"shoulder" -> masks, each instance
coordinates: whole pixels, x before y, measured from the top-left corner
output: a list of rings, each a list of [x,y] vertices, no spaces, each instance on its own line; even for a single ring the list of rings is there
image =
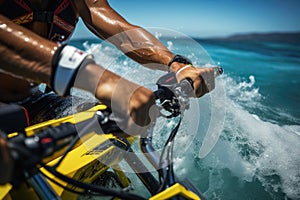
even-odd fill
[[[109,4],[107,0],[70,0],[76,8],[80,11],[85,10],[89,10],[91,8],[101,8],[105,9],[106,8],[110,8]]]
[[[92,20],[91,17],[91,15],[97,13],[97,14],[101,13],[103,15],[108,15],[113,12],[113,10],[110,6],[107,0],[71,0],[77,12],[84,21],[87,21]]]

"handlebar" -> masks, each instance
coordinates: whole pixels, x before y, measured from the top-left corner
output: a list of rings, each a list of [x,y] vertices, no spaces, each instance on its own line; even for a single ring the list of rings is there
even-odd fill
[[[160,106],[165,110],[170,111],[171,115],[165,117],[169,118],[178,116],[179,114],[183,114],[184,110],[189,109],[189,99],[193,96],[194,92],[193,84],[192,80],[188,78],[184,79],[179,83],[177,81],[175,72],[171,72],[161,77],[157,82],[158,89],[154,92],[156,99],[160,100]],[[219,67],[214,67],[214,76],[215,78],[222,74],[223,74],[223,68]]]
[[[40,131],[33,136],[27,138],[24,133],[10,139],[9,141],[13,150],[18,151],[17,160],[23,155],[28,154],[34,155],[36,159],[32,159],[26,162],[26,167],[33,167],[39,164],[42,160],[44,158],[51,155],[58,150],[73,142],[74,138],[78,137],[77,132],[82,127],[86,127],[92,123],[96,122],[100,124],[104,133],[120,132],[120,130],[115,122],[110,119],[110,111],[103,112],[101,111],[97,111],[91,120],[81,122],[78,124],[64,123],[54,127],[52,126]],[[170,115],[161,114],[161,116],[168,118],[176,117],[183,114],[186,109],[189,109],[190,104],[189,99],[194,90],[192,81],[189,79],[184,79],[178,84],[175,73],[171,72],[160,78],[156,83],[158,88],[154,93],[157,100],[159,101],[158,106],[163,110],[169,111]],[[151,127],[146,134],[143,135],[140,140],[140,147],[150,162],[156,169],[160,169],[163,164],[167,164],[169,169],[166,172],[169,179],[168,185],[174,184],[176,178],[172,176],[173,172],[171,163],[162,163],[162,155],[159,155],[152,146],[152,135],[153,127]],[[178,125],[173,129],[165,146],[163,152],[171,142],[172,143],[180,125],[181,118]],[[223,73],[223,69],[219,67],[215,67],[215,78]],[[174,146],[170,145],[171,151]],[[21,148],[17,147],[17,145],[23,147]]]
[[[160,100],[160,105],[162,109],[169,111],[171,114],[167,116],[161,113],[161,115],[167,118],[176,117],[183,114],[186,109],[189,109],[190,103],[189,99],[194,92],[193,83],[190,78],[184,79],[179,83],[177,82],[176,75],[173,71],[160,78],[157,82],[158,90],[154,92],[156,99]],[[165,144],[161,156],[156,152],[152,145],[152,137],[153,127],[147,130],[146,134],[140,138],[140,147],[142,151],[150,162],[156,169],[160,169],[159,172],[160,178],[164,179],[162,184],[161,189],[164,189],[171,186],[176,182],[176,178],[173,172],[173,168],[172,159],[170,153],[167,153],[167,159],[163,159],[163,154],[167,151],[172,153],[173,149],[173,141],[176,135],[180,125],[182,119],[182,115],[176,127],[172,130],[168,139]],[[216,77],[223,74],[223,69],[219,67],[214,67],[214,76]]]
[[[52,126],[47,127],[47,129],[41,130],[33,136],[29,137],[25,137],[22,133],[18,135],[20,136],[11,138],[9,142],[18,143],[22,143],[25,148],[42,152],[44,157],[48,156],[52,153],[65,146],[74,138],[77,133],[77,131],[82,129],[82,127],[86,127],[91,122],[82,122],[75,125],[70,123],[64,123],[54,127]],[[154,93],[156,98],[160,103],[157,103],[160,108],[170,112],[171,113],[169,116],[161,115],[169,118],[171,117],[175,117],[183,113],[183,111],[189,108],[189,99],[190,95],[193,91],[193,82],[189,79],[185,79],[178,83],[174,72],[171,72],[158,79],[157,83],[157,89]],[[110,117],[111,111],[110,110],[102,112],[100,111],[96,112],[94,120],[102,125],[101,127],[104,133],[119,132],[121,131],[117,125]],[[219,67],[214,67],[216,77],[223,73],[223,69]]]

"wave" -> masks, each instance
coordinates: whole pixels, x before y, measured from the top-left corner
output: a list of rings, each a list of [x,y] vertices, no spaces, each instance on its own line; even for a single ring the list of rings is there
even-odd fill
[[[249,82],[236,82],[227,75],[218,80],[218,85],[224,85],[227,89],[225,101],[226,101],[226,115],[221,136],[218,142],[206,158],[201,160],[197,155],[202,136],[196,137],[199,141],[194,144],[194,148],[191,152],[194,156],[194,161],[189,161],[190,158],[182,159],[182,172],[193,172],[191,174],[204,173],[197,178],[192,178],[198,183],[200,188],[206,188],[205,195],[210,198],[217,199],[281,199],[285,198],[300,199],[300,194],[299,190],[300,186],[300,153],[297,148],[300,144],[300,126],[296,125],[280,125],[276,123],[262,120],[259,113],[251,113],[251,108],[264,107],[259,100],[264,97],[259,93],[259,88],[255,88],[255,76],[249,76]],[[201,183],[205,178],[208,179],[206,185]],[[257,190],[255,194],[252,193],[253,187]]]
[[[188,177],[193,180],[209,199],[300,199],[300,152],[297,148],[300,144],[300,125],[281,125],[275,121],[266,119],[261,111],[267,109],[259,102],[263,98],[255,84],[255,76],[251,75],[248,80],[236,81],[227,74],[217,80],[215,92],[195,101],[200,110],[200,114],[192,111],[185,116],[184,125],[180,130],[176,139],[175,162],[176,170],[181,177]],[[89,52],[93,53],[97,61],[110,70],[122,75],[127,79],[137,82],[151,89],[155,89],[154,81],[164,72],[156,72],[146,69],[131,61],[114,48],[102,43],[89,44],[87,41],[84,46]],[[206,133],[208,132],[210,120],[219,121],[222,125],[221,136],[212,150],[205,158],[199,159],[199,151]],[[218,112],[220,105],[218,100],[211,100],[220,93],[224,96],[222,104],[225,108],[225,117],[211,112]],[[161,133],[154,136],[158,139],[155,145],[160,146],[166,134]],[[164,132],[174,125],[169,121],[164,123]],[[177,49],[173,41],[168,41],[169,48]],[[190,135],[192,128],[196,131],[195,135]],[[197,55],[186,53],[191,57],[197,57]],[[225,93],[217,88],[225,89]],[[136,75],[141,74],[141,69],[143,76]],[[216,116],[221,118],[210,118]]]

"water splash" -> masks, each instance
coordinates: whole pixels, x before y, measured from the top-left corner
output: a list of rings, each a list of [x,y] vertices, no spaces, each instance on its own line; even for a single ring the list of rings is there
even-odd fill
[[[259,182],[263,188],[255,199],[262,198],[267,195],[271,199],[285,198],[300,199],[300,152],[296,149],[300,144],[300,138],[299,134],[300,126],[294,125],[293,126],[287,125],[281,126],[277,124],[261,120],[259,113],[251,114],[242,104],[251,100],[251,107],[259,107],[263,105],[258,101],[262,98],[259,92],[259,88],[255,88],[255,78],[250,76],[250,82],[235,82],[229,77],[222,77],[221,83],[226,84],[226,88],[230,88],[227,94],[226,103],[226,116],[224,124],[224,129],[221,138],[213,150],[205,159],[201,160],[201,164],[198,167],[198,169],[204,168],[209,170],[209,179],[208,188],[206,194],[211,197],[217,197],[221,195],[223,199],[231,199],[223,195],[225,192],[233,191],[237,188],[244,192],[238,192],[234,199],[243,198],[247,198],[248,193],[243,194],[249,185],[255,182]],[[236,177],[240,185],[235,185],[229,186],[229,181],[233,181]],[[215,178],[219,180],[218,184],[211,184],[216,182]],[[193,162],[188,164],[193,166]],[[192,151],[195,152],[196,148]]]
[[[185,147],[186,142],[189,140],[188,133],[188,129],[181,130],[180,136],[176,140],[176,145],[175,168],[180,176],[187,176],[193,180],[205,193],[210,199],[252,199],[293,199],[300,199],[300,151],[296,149],[300,146],[300,126],[296,125],[282,125],[262,119],[263,113],[256,113],[248,111],[254,108],[262,108],[259,110],[264,110],[263,105],[259,102],[263,97],[259,92],[259,88],[255,86],[255,76],[251,75],[248,80],[236,81],[227,75],[219,79],[219,84],[224,85],[226,89],[226,117],[222,134],[214,149],[203,159],[198,158],[199,147],[202,143],[203,136],[200,132],[189,151],[183,153],[180,149]],[[118,63],[126,63],[125,66],[117,63],[111,64],[112,60],[119,56],[116,50],[113,50],[102,45],[94,44],[90,45],[86,45],[87,49],[92,52],[99,61],[105,65],[110,66],[110,69],[119,73],[134,69],[136,64],[121,57]],[[168,47],[175,49],[179,47],[170,42]],[[153,77],[152,73],[146,71],[146,76]],[[192,54],[188,54],[189,58],[195,56]],[[135,77],[128,76],[128,78],[134,80]],[[202,113],[202,115],[209,115],[209,113]],[[201,129],[206,127],[200,124]],[[207,103],[203,98],[202,103]],[[254,188],[258,193],[253,193]],[[197,64],[201,62],[196,60]],[[159,33],[157,36],[162,37]]]

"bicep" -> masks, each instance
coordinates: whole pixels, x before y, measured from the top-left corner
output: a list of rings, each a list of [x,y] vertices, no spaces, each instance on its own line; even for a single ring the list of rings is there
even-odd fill
[[[100,37],[104,39],[110,38],[112,36],[131,29],[137,27],[127,22],[120,14],[118,14],[115,10],[111,8],[107,1],[108,0],[100,0],[96,1],[92,0],[74,0],[74,2],[79,14],[83,21],[90,30]]]

